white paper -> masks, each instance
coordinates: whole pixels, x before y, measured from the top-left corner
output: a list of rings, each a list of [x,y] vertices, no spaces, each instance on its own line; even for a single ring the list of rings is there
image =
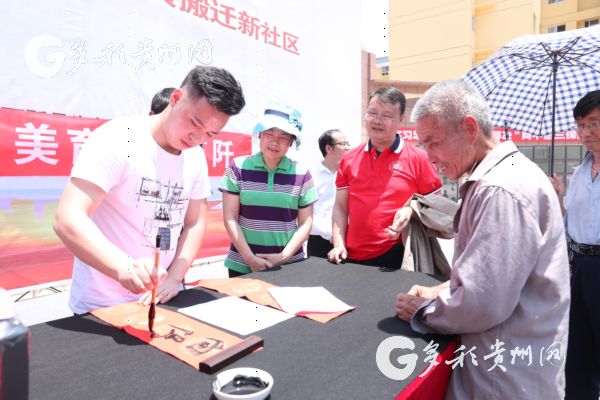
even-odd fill
[[[307,313],[331,313],[344,312],[355,308],[348,305],[340,300],[323,287],[277,287],[268,289],[270,294],[283,310],[291,314],[297,315]]]
[[[293,315],[258,304],[235,297],[231,296],[188,307],[178,309],[178,312],[197,319],[242,335],[246,335],[266,328],[293,317]]]

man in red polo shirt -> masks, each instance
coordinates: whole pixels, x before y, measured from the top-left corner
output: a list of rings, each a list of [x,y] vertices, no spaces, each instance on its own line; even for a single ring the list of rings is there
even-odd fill
[[[337,191],[333,214],[333,225],[332,236],[334,247],[328,254],[330,262],[339,263],[347,259],[357,263],[391,269],[399,268],[404,250],[399,234],[410,218],[410,208],[401,208],[414,193],[427,194],[441,189],[441,180],[435,168],[428,160],[424,151],[404,142],[397,132],[403,122],[406,100],[404,94],[396,88],[388,87],[376,90],[370,97],[365,117],[366,121],[366,128],[370,138],[368,142],[346,153],[340,163],[336,180]]]

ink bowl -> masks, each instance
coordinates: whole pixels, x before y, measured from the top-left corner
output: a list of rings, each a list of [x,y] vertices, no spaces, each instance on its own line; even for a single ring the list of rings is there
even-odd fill
[[[262,400],[269,396],[271,392],[273,384],[273,377],[266,371],[254,368],[233,368],[222,372],[218,374],[212,384],[214,396],[219,400]]]

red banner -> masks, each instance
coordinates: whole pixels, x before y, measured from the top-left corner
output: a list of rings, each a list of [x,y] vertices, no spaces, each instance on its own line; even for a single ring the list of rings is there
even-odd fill
[[[95,118],[75,117],[55,114],[0,108],[0,134],[2,138],[0,142],[0,176],[69,176],[73,164],[83,144],[91,132],[108,120]],[[222,176],[226,167],[233,157],[251,153],[251,139],[250,135],[227,132],[222,132],[204,145],[205,153],[209,169],[209,176]]]
[[[550,144],[552,140],[551,135],[538,136],[516,130],[510,129],[508,131],[508,139],[516,143],[525,145],[530,144]],[[568,131],[566,132],[559,132],[555,134],[555,144],[580,144],[579,140],[575,131]],[[414,127],[405,127],[397,132],[401,134],[403,139],[409,142],[418,142],[418,136]],[[504,128],[494,128],[493,133],[501,142],[507,140],[507,133]]]
[[[77,117],[70,117],[63,115],[0,108],[0,134],[2,138],[0,142],[0,176],[69,176],[73,162],[89,133],[107,121],[102,119]]]

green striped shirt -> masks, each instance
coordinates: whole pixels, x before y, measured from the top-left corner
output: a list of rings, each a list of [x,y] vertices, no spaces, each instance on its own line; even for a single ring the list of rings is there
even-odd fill
[[[261,152],[252,155],[235,158],[228,167],[221,181],[219,190],[240,196],[240,206],[238,220],[245,239],[253,253],[275,254],[281,252],[298,228],[297,219],[299,209],[310,205],[316,201],[318,196],[310,173],[307,168],[284,156],[274,170],[269,170],[265,164]],[[225,262],[225,266],[239,272],[246,273],[252,271],[232,243]],[[286,262],[290,263],[304,259],[304,252],[302,247]]]

